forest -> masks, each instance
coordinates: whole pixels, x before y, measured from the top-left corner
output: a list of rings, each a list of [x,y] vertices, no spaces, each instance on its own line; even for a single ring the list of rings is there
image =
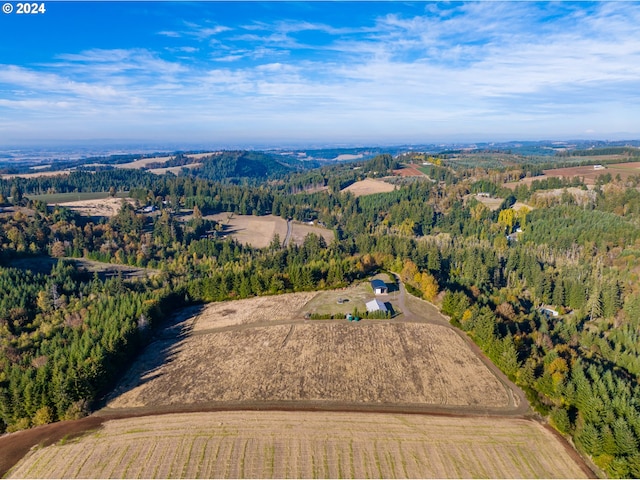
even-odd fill
[[[398,166],[396,158],[383,154],[367,161],[298,171],[284,169],[261,181],[231,182],[185,175],[153,175],[147,172],[114,170],[44,178],[0,180],[3,212],[0,218],[0,432],[8,432],[63,419],[79,418],[94,409],[149,339],[154,327],[177,308],[196,303],[345,286],[382,269],[398,272],[410,291],[436,304],[526,393],[533,407],[610,477],[640,477],[640,269],[640,176],[604,180],[589,188],[579,179],[547,179],[508,190],[502,183],[527,175],[527,164],[487,167],[426,166],[431,178],[403,183],[393,192],[357,197],[340,191],[346,186],[368,176],[382,176]],[[328,246],[322,238],[309,235],[301,246],[283,246],[277,237],[264,249],[255,249],[208,233],[220,227],[205,216],[220,212],[259,215],[271,214],[302,221],[313,220],[336,231],[336,240]],[[28,198],[45,192],[126,191],[136,204],[124,203],[115,217],[96,220]],[[136,281],[91,275],[75,265],[74,257],[152,269],[158,274]],[[51,271],[33,271],[20,266],[19,260],[52,258]],[[486,191],[505,200],[493,211],[469,194]],[[160,213],[153,216],[140,213],[140,206],[155,205]],[[554,190],[561,193],[544,199],[544,209],[537,193]],[[229,154],[229,169],[242,155]],[[194,213],[188,221],[181,217],[183,209]],[[512,208],[517,200],[529,207]],[[591,192],[582,197],[574,190]]]

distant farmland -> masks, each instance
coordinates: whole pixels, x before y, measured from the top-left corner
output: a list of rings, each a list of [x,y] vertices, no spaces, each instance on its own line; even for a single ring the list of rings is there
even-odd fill
[[[100,430],[78,439],[31,451],[8,475],[12,478],[583,478],[587,476],[580,463],[554,435],[535,422],[520,419],[464,418],[369,413],[275,412],[220,412],[164,415],[107,421]]]
[[[534,181],[554,177],[558,177],[568,179],[579,177],[584,179],[585,184],[590,185],[594,185],[598,176],[609,174],[615,178],[618,174],[624,180],[630,176],[640,174],[640,162],[629,162],[631,163],[604,164],[604,169],[594,169],[594,165],[570,167],[544,170],[542,176],[528,177],[524,178],[518,182],[514,182],[506,183],[505,186],[509,188],[514,188],[519,184],[524,183],[529,185]],[[596,160],[593,164],[598,164]]]
[[[350,192],[357,197],[360,196],[382,193],[393,191],[396,187],[393,185],[380,180],[370,179],[366,179],[354,183],[342,190],[342,192]]]

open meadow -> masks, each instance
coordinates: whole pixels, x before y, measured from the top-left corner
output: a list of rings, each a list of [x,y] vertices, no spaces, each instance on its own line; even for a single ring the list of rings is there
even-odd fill
[[[223,234],[230,235],[241,244],[250,245],[256,248],[263,248],[269,245],[276,233],[283,242],[287,234],[287,221],[280,217],[272,215],[259,216],[249,215],[239,215],[225,212],[212,215],[207,215],[205,218],[213,220],[223,225]]]
[[[121,210],[122,202],[127,202],[133,205],[133,200],[129,198],[115,198],[109,197],[107,198],[61,202],[57,203],[58,205],[63,206],[81,215],[92,217],[113,217]]]
[[[257,216],[251,215],[240,215],[226,212],[206,216],[205,218],[213,220],[222,224],[224,228],[223,233],[230,236],[242,244],[260,248],[268,246],[277,233],[282,243],[287,238],[287,221],[280,217],[272,215]],[[290,242],[300,245],[306,236],[310,233],[323,237],[328,245],[334,239],[334,232],[326,228],[297,222],[290,222],[291,230]]]
[[[508,411],[513,405],[511,392],[485,365],[452,328],[428,323],[373,320],[352,323],[347,321],[306,320],[301,316],[308,310],[307,303],[313,301],[312,294],[300,293],[212,304],[179,324],[182,334],[173,339],[163,338],[149,346],[108,399],[107,410],[193,405],[210,406],[228,402],[252,406],[276,402],[323,405],[428,405],[440,408],[470,407],[478,411]]]
[[[356,197],[380,193],[392,192],[396,187],[389,183],[380,180],[370,179],[368,178],[354,183],[343,189],[342,192],[350,192]]]
[[[521,419],[470,418],[393,414],[322,412],[234,411],[161,415],[108,421],[98,430],[80,438],[33,450],[8,474],[12,478],[584,478],[589,476],[577,458],[550,432],[535,422]]]

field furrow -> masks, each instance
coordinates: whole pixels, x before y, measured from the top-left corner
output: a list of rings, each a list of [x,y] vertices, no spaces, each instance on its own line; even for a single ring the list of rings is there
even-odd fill
[[[523,478],[541,477],[570,478],[584,477],[584,472],[556,437],[533,421],[474,417],[464,418],[365,413],[218,412],[167,415],[107,421],[102,430],[72,441],[32,451],[10,473],[11,478],[134,478],[327,478],[409,478],[423,477],[456,478],[462,477]]]

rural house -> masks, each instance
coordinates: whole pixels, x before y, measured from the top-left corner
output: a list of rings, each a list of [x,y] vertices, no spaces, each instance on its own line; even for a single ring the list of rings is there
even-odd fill
[[[370,281],[374,294],[379,295],[388,293],[388,288],[386,284],[386,283],[381,280],[377,279],[375,279]]]
[[[379,311],[386,312],[388,311],[386,305],[381,301],[377,299],[374,299],[366,303],[366,305],[367,311],[371,313]]]

